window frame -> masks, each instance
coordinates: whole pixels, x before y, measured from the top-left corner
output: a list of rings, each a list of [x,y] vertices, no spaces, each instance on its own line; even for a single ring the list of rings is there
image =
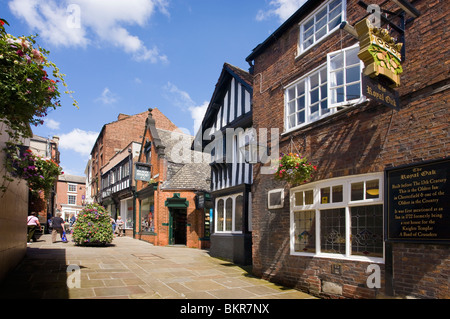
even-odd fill
[[[77,193],[77,190],[78,184],[68,183],[68,192],[71,193]],[[71,187],[75,187],[75,190],[71,190]]]
[[[353,105],[364,98],[362,90],[362,73],[364,66],[363,62],[358,57],[360,70],[359,81],[359,97],[349,100],[344,99],[344,101],[332,104],[331,99],[332,90],[339,87],[344,87],[344,91],[349,86],[358,83],[357,81],[349,83],[345,83],[346,79],[345,72],[347,69],[354,68],[357,64],[353,64],[349,67],[345,65],[345,56],[348,51],[357,49],[360,45],[357,43],[353,45],[327,54],[327,61],[284,87],[284,134],[313,123],[338,112],[342,108]],[[344,74],[344,84],[331,87],[331,74],[337,71],[331,68],[331,57],[340,54],[344,55],[344,65],[342,69]],[[317,104],[318,109],[315,113],[311,113],[312,103],[311,93],[317,89],[318,91],[317,101],[312,104]],[[318,84],[312,90],[311,79],[318,74]],[[304,109],[298,110],[298,100],[303,96],[304,102]],[[298,86],[304,81],[304,95],[298,94]],[[304,112],[304,123],[298,123],[298,113]],[[290,127],[289,117],[295,116],[295,122],[294,126]],[[290,103],[295,102],[295,108],[294,113],[290,112]],[[295,98],[291,99],[290,92],[291,89],[295,89]],[[322,96],[323,92],[321,88],[326,85],[326,97]],[[322,77],[322,72],[325,72],[327,78],[324,83]],[[322,103],[326,101],[327,108],[322,108]],[[313,116],[317,111],[317,115]]]
[[[385,257],[385,249],[384,240],[382,240],[383,250],[383,257],[357,255],[352,253],[352,243],[351,238],[352,234],[351,215],[351,207],[372,206],[382,205],[382,211],[384,208],[384,189],[384,178],[383,173],[372,173],[370,174],[349,176],[320,181],[297,187],[290,190],[290,255],[338,259],[378,263],[384,263]],[[345,209],[345,254],[321,252],[321,210],[341,209]],[[315,252],[301,252],[295,250],[295,225],[296,213],[307,212],[310,211],[315,211],[315,244]],[[362,182],[366,183],[374,180],[378,180],[379,193],[378,198],[364,198],[361,200],[351,200],[351,184]],[[321,203],[320,193],[321,189],[330,187],[330,192],[332,187],[340,185],[343,186],[342,202]],[[296,205],[295,199],[295,194],[299,192],[307,192],[313,190],[313,203],[308,205]],[[380,226],[384,234],[384,223]],[[364,193],[366,193],[366,189],[364,185]],[[305,196],[303,196],[303,204],[305,200]]]
[[[340,23],[336,25],[333,29],[329,30],[329,23],[332,21],[329,21],[329,6],[334,0],[330,0],[325,3],[321,5],[304,19],[299,23],[299,40],[297,44],[297,54],[296,58],[300,57],[303,54],[308,51],[321,42],[337,30],[339,29]],[[316,18],[321,11],[326,8],[327,12],[325,16],[327,21],[326,22],[326,33],[318,39],[314,39],[318,30],[316,30]],[[313,28],[313,33],[310,37],[312,36],[313,42],[306,48],[304,48],[304,44],[305,40],[304,37],[305,25],[312,19],[314,19]],[[346,0],[341,0],[341,9],[340,13],[341,17],[341,22],[346,20],[347,5]]]
[[[235,229],[236,225],[236,201],[237,197],[241,196],[243,201],[242,210],[242,217],[244,217],[245,212],[244,205],[245,201],[244,200],[244,193],[239,193],[218,197],[215,199],[214,218],[214,233],[223,234],[241,234],[243,233],[242,229],[238,230]],[[222,228],[220,231],[218,228],[218,222],[219,222],[217,206],[220,200],[223,200],[223,217]],[[227,230],[227,203],[228,199],[231,199],[232,206],[231,209],[231,230]]]
[[[75,194],[68,194],[68,199],[67,201],[68,205],[73,205],[76,206],[77,204],[77,195]],[[73,203],[74,204],[70,203],[70,199],[71,197],[75,199],[75,202]]]

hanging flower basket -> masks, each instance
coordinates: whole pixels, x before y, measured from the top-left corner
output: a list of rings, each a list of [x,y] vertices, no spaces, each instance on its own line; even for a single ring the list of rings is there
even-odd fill
[[[313,174],[317,169],[317,167],[308,162],[306,158],[296,153],[292,153],[284,154],[282,153],[279,159],[279,164],[276,171],[274,175],[275,179],[279,180],[286,181],[292,184],[300,184],[306,182],[311,179]]]

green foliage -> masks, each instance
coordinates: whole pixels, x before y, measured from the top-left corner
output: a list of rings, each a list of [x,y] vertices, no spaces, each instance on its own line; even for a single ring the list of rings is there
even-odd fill
[[[313,173],[317,170],[317,167],[308,162],[306,158],[298,154],[291,153],[287,154],[280,154],[282,155],[279,159],[279,164],[276,172],[274,176],[276,180],[284,180],[290,183],[295,184],[299,184],[307,181],[312,178]]]
[[[33,154],[31,150],[28,149],[22,152],[18,146],[11,143],[7,143],[7,147],[4,149],[6,156],[5,166],[7,170],[12,176],[26,180],[31,191],[36,194],[43,190],[46,197],[48,196],[55,185],[59,176],[62,172],[62,168],[54,161],[50,158],[43,158]]]
[[[22,137],[31,137],[32,133],[28,125],[43,125],[43,119],[50,110],[61,106],[59,99],[60,95],[58,84],[60,83],[67,88],[64,77],[55,64],[47,59],[49,52],[36,44],[35,36],[23,36],[18,38],[6,32],[5,24],[10,25],[4,20],[0,18],[0,122],[4,122],[9,127],[8,133],[14,141]],[[49,77],[48,71],[53,75],[53,79]],[[75,99],[73,105],[79,107]],[[73,93],[66,90],[65,93],[69,94]]]
[[[113,235],[111,222],[109,213],[105,209],[105,208],[97,204],[89,204],[80,212],[74,225],[73,238],[74,242],[78,245],[93,246],[100,246],[108,244],[112,242],[114,237]]]

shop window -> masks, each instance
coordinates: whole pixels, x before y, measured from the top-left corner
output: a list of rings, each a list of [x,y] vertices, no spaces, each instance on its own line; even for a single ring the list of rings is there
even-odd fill
[[[141,221],[141,231],[144,232],[153,232],[155,231],[154,222],[154,207],[153,196],[152,198],[148,198],[141,201],[140,209]]]
[[[377,262],[382,262],[384,246],[383,237],[383,221],[382,174],[369,174],[321,181],[291,189],[291,254],[343,259],[358,260]]]

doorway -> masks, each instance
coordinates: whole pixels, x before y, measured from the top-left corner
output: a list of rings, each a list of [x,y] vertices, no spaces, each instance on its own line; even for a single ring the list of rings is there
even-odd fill
[[[170,227],[169,240],[169,244],[174,245],[187,245],[187,209],[171,208],[170,211]]]

